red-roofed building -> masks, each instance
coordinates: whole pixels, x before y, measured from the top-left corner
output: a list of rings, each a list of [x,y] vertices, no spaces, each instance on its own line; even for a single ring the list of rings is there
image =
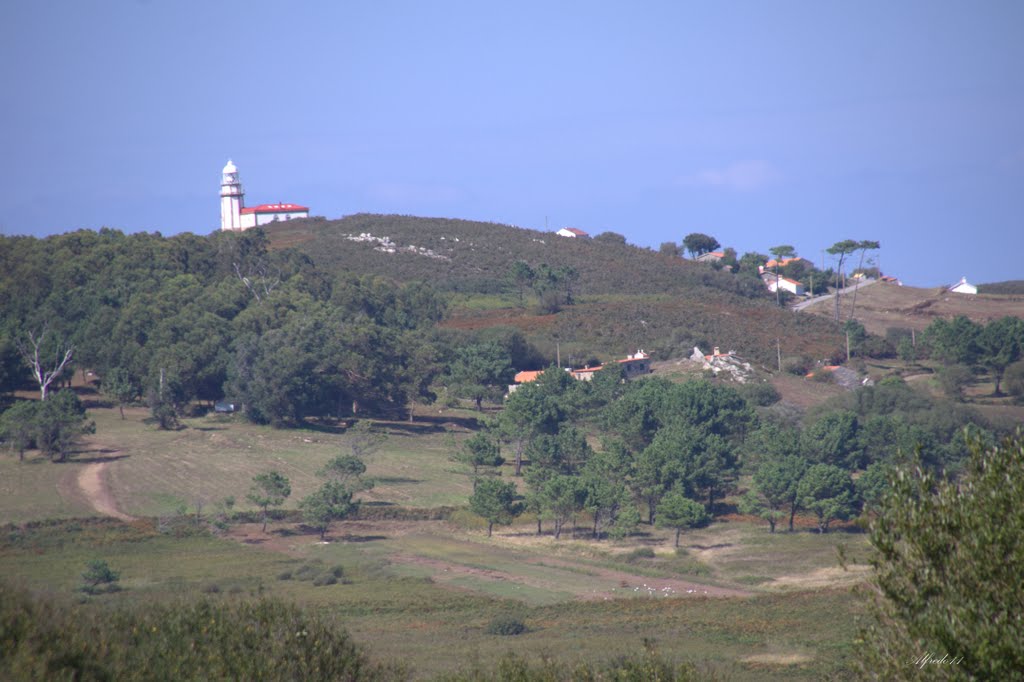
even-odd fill
[[[248,208],[244,206],[244,192],[240,181],[237,167],[229,160],[222,171],[221,198],[221,229],[238,231],[279,221],[290,220],[296,218],[307,218],[309,214],[309,207],[288,203],[263,204]]]
[[[590,235],[585,231],[575,228],[562,228],[555,233],[558,235],[571,238],[589,238]]]
[[[697,256],[696,261],[699,262],[708,262],[712,263],[721,261],[724,257],[724,251],[713,251],[711,252],[707,252]]]

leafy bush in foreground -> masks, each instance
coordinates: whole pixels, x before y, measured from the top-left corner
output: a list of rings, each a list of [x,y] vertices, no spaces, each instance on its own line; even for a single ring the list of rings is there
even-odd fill
[[[403,679],[402,671],[373,664],[343,630],[295,606],[272,600],[242,601],[201,600],[174,604],[148,604],[139,608],[102,609],[66,605],[37,597],[0,583],[0,679],[95,680],[374,680]]]

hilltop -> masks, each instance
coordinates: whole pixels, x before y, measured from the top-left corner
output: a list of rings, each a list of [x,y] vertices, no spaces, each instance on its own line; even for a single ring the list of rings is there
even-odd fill
[[[610,359],[642,347],[659,359],[689,357],[695,344],[708,351],[715,346],[733,350],[764,365],[776,365],[776,339],[784,356],[832,357],[840,351],[841,337],[838,326],[830,320],[779,309],[758,279],[734,275],[705,265],[610,239],[570,239],[551,233],[483,222],[406,216],[357,214],[337,220],[295,220],[265,227],[272,249],[293,248],[309,256],[321,269],[394,279],[401,282],[422,281],[454,295],[444,326],[472,332],[495,327],[514,327],[524,332],[532,343],[552,355],[557,341],[565,357]],[[508,274],[516,261],[575,269],[579,276],[572,289],[576,303],[551,314],[541,314],[529,300],[521,306]]]
[[[926,288],[903,286],[885,282],[881,282],[868,286],[862,287],[857,294],[855,315],[868,331],[884,337],[890,329],[911,329],[920,333],[936,318],[951,318],[962,314],[975,322],[984,323],[1006,316],[1024,317],[1024,294],[984,293],[972,295],[952,293],[946,287]],[[834,303],[831,298],[813,304],[805,308],[805,312],[831,319],[834,315]],[[851,294],[842,296],[841,311],[844,318],[850,313],[853,300]]]

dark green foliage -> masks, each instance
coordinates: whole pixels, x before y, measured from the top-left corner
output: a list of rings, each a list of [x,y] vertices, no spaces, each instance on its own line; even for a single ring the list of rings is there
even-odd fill
[[[358,507],[359,503],[352,500],[353,491],[340,483],[328,480],[318,490],[310,494],[298,504],[305,521],[319,532],[321,541],[324,540],[331,523],[336,520],[342,520],[352,514]]]
[[[118,582],[120,574],[110,568],[106,561],[97,559],[90,561],[82,575],[83,583],[81,589],[85,593],[94,595],[109,592],[115,592],[119,590]]]
[[[682,243],[685,249],[691,254],[691,258],[695,258],[705,253],[711,252],[720,247],[718,240],[708,235],[701,233],[690,233],[684,237]]]
[[[203,600],[167,604],[148,603],[138,608],[119,607],[101,610],[88,606],[70,606],[0,584],[0,676],[4,679],[54,679],[143,681],[148,680],[367,680],[404,679],[402,672],[373,665],[345,632],[314,614],[277,601]]]
[[[809,466],[809,462],[793,452],[795,448],[788,448],[784,445],[773,452],[769,451],[755,472],[753,479],[754,487],[741,501],[741,513],[757,515],[769,522],[770,532],[775,533],[776,523],[788,513],[789,517],[789,531],[793,532],[794,518],[800,505],[799,484]],[[776,439],[785,441],[787,432],[777,432]]]
[[[525,624],[520,618],[510,615],[499,615],[490,621],[486,627],[486,631],[488,634],[504,636],[515,636],[524,633],[527,629]]]
[[[1019,400],[1024,398],[1024,360],[1013,363],[1008,366],[1004,375],[1004,386],[1009,394]]]
[[[814,464],[806,470],[797,487],[797,494],[800,506],[818,517],[818,530],[822,533],[827,532],[832,520],[843,520],[851,518],[855,512],[856,498],[850,474],[839,467],[828,464]]]
[[[253,476],[253,483],[247,496],[248,501],[262,509],[263,513],[263,521],[262,532],[266,532],[266,526],[269,507],[279,507],[291,494],[291,488],[289,479],[275,470]]]
[[[491,536],[493,525],[497,523],[507,525],[522,511],[522,507],[516,500],[516,492],[514,483],[501,481],[496,478],[488,478],[478,482],[472,495],[469,500],[470,511],[486,520],[488,524],[488,536]]]
[[[37,429],[36,417],[38,410],[39,403],[35,401],[19,401],[0,415],[0,438],[8,448],[18,452],[20,462],[24,460],[24,451],[36,445]]]
[[[740,385],[737,389],[738,393],[750,404],[754,406],[767,407],[779,401],[781,397],[778,391],[770,383],[766,382],[754,382]]]
[[[478,410],[482,410],[482,402],[486,400],[493,403],[499,402],[515,374],[508,351],[496,342],[487,342],[459,348],[451,363],[449,386],[455,395],[473,400]]]
[[[920,466],[899,466],[890,480],[891,487],[871,528],[871,542],[875,549],[873,585],[879,597],[874,601],[873,621],[861,634],[867,646],[860,661],[865,674],[874,678],[928,680],[959,679],[1016,680],[1024,668],[1024,619],[1024,596],[1019,583],[1024,572],[1024,516],[1019,512],[1024,504],[1024,436],[1020,432],[992,448],[977,441],[971,441],[969,462],[962,481],[940,480]],[[938,660],[945,655],[957,661],[956,665],[907,665],[927,654]]]
[[[694,528],[705,524],[710,520],[710,516],[705,509],[703,505],[688,498],[681,489],[675,489],[662,497],[658,504],[656,520],[659,527],[671,528],[675,530],[675,547],[679,548],[679,541],[682,530],[686,528]]]
[[[45,454],[55,461],[63,462],[67,460],[81,436],[95,432],[95,424],[87,418],[85,408],[75,394],[67,389],[50,394],[48,399],[36,404],[33,411],[34,439],[36,446]]]
[[[989,294],[1016,295],[1024,294],[1024,280],[1013,280],[1003,282],[982,284],[978,285],[978,289],[979,293]]]

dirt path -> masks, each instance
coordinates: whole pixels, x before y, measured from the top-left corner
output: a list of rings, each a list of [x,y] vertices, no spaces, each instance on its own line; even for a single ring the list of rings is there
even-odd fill
[[[132,521],[136,518],[119,511],[106,483],[105,469],[110,462],[98,462],[85,465],[78,474],[77,480],[78,486],[88,502],[99,513],[126,521]]]

